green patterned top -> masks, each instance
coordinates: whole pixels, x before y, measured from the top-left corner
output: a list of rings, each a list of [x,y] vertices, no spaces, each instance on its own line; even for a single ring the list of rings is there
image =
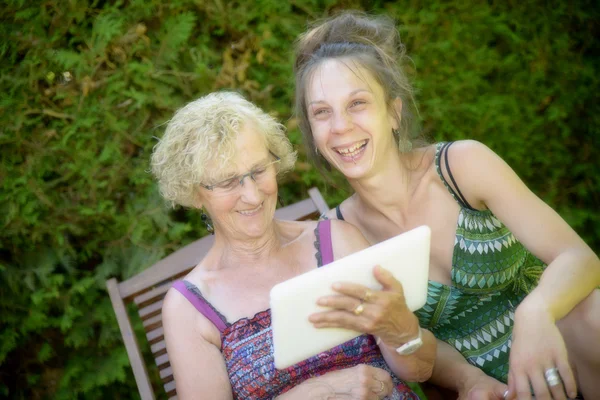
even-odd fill
[[[451,273],[452,287],[429,280],[427,304],[416,312],[422,327],[429,329],[438,338],[452,345],[472,364],[480,368],[489,375],[506,383],[508,378],[508,362],[515,308],[537,283],[545,264],[530,253],[494,215],[490,210],[476,210],[470,207],[460,192],[448,168],[447,149],[451,143],[439,143],[436,150],[435,163],[438,174],[460,207],[455,238]],[[439,160],[445,157],[446,161],[444,170],[454,184],[454,188],[449,185],[442,172]]]

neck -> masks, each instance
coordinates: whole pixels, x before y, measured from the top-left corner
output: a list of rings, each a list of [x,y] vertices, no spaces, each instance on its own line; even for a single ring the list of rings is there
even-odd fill
[[[365,208],[366,210],[378,212],[390,218],[399,211],[401,212],[407,208],[414,190],[410,172],[398,153],[394,151],[389,156],[377,163],[377,170],[368,176],[357,179],[352,179],[348,181],[355,191],[359,207]]]
[[[274,253],[281,247],[281,239],[277,227],[274,221],[273,222],[263,236],[257,238],[247,239],[243,239],[221,235],[216,230],[215,235],[215,248],[220,249],[220,264],[224,266],[264,265],[266,261],[272,258]]]

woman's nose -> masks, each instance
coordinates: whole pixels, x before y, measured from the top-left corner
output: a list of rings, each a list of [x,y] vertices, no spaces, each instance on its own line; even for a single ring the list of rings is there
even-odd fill
[[[352,123],[351,118],[345,110],[340,112],[334,112],[331,121],[331,131],[335,133],[344,133],[348,131],[352,128]]]

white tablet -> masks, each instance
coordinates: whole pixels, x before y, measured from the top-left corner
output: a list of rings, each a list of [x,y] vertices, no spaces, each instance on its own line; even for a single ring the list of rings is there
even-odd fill
[[[270,292],[270,300],[274,349],[274,362],[276,368],[283,369],[359,336],[359,332],[338,328],[314,328],[308,319],[309,315],[327,309],[316,304],[318,298],[335,293],[331,288],[333,283],[342,281],[358,283],[378,291],[382,288],[373,275],[373,266],[379,265],[388,270],[402,283],[408,308],[413,312],[426,304],[431,231],[429,227],[422,226],[331,263],[327,265],[275,285]]]

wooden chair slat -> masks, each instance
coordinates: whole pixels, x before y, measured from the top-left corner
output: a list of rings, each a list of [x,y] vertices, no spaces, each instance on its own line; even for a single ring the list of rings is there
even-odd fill
[[[173,380],[169,382],[165,384],[164,383],[165,392],[169,393],[175,390],[175,381]]]
[[[159,367],[160,367],[169,362],[168,353],[166,353],[162,355],[155,358],[156,365]]]
[[[163,303],[163,299],[148,306],[139,309],[139,314],[142,319],[142,320],[152,316],[156,313],[161,311]]]
[[[171,286],[173,282],[169,282],[154,288],[138,296],[134,297],[133,302],[139,306],[144,303],[148,302],[155,299],[162,299]]]
[[[161,327],[148,332],[147,332],[146,336],[149,342],[150,342],[164,336],[164,331],[162,327]]]
[[[149,331],[154,329],[158,327],[158,326],[162,326],[162,313],[151,317],[144,320],[143,321],[143,326],[146,331]]]
[[[159,371],[159,374],[161,379],[165,379],[173,375],[172,368],[171,366],[168,367],[163,369]]]
[[[162,350],[166,350],[166,344],[165,340],[162,340],[152,345],[151,346],[151,350],[153,354],[157,353]]]

